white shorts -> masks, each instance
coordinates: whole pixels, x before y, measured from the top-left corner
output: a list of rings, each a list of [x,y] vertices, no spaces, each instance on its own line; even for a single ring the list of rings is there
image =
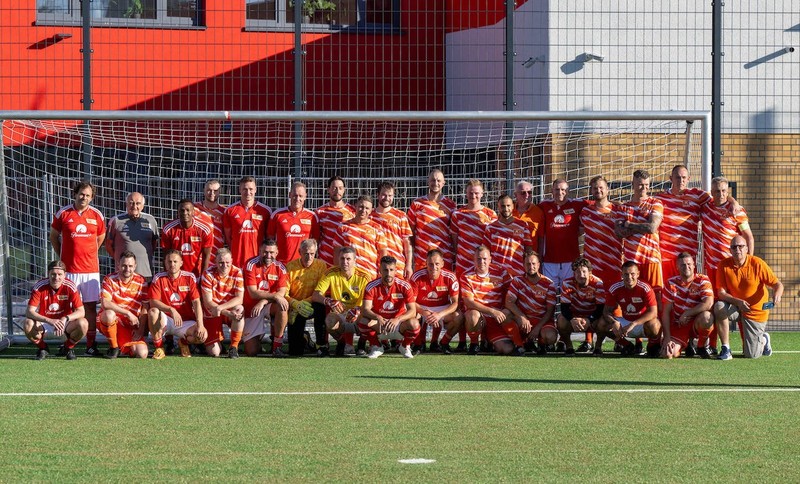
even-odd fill
[[[247,341],[254,338],[258,338],[260,339],[267,333],[266,326],[267,326],[266,322],[269,321],[269,314],[270,306],[268,303],[256,317],[245,318],[245,322],[242,334],[242,341]]]
[[[542,265],[542,273],[554,282],[556,288],[558,291],[565,280],[573,276],[573,271],[571,267],[571,262],[558,263],[544,262]]]
[[[440,306],[434,307],[429,307],[421,305],[420,304],[420,308],[428,310],[434,312],[438,312],[442,311],[450,306],[449,304],[447,305]]]
[[[88,303],[98,302],[100,299],[100,292],[101,288],[100,283],[100,277],[99,273],[72,273],[66,272],[66,278],[72,281],[77,287],[83,302]]]
[[[175,327],[173,318],[172,318],[165,313],[161,311],[161,322],[164,326],[163,331],[163,335],[172,335],[182,339],[186,334],[189,329],[196,325],[196,321],[190,320],[184,320],[182,325],[179,327]]]
[[[50,324],[45,322],[41,322],[43,328],[43,333],[42,337],[44,338],[49,334],[54,337],[66,339],[66,327],[70,323],[65,324],[65,331],[61,336],[56,336],[55,331],[55,327]]]
[[[627,336],[631,338],[640,338],[644,337],[644,324],[637,326],[629,332]],[[631,322],[623,318],[616,318],[620,323],[621,328],[625,328],[629,326]]]

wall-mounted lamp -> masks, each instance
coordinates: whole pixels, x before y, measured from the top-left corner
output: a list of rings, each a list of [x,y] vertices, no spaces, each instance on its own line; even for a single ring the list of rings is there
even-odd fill
[[[579,57],[581,61],[585,63],[592,62],[603,62],[604,60],[604,56],[594,53],[589,52],[585,52]]]
[[[544,63],[544,56],[540,56],[536,57],[530,57],[522,63],[522,66],[526,68],[530,68],[538,62],[540,62]]]
[[[794,52],[795,48],[794,47],[788,46],[789,47],[785,47],[784,50],[785,53],[790,53]]]

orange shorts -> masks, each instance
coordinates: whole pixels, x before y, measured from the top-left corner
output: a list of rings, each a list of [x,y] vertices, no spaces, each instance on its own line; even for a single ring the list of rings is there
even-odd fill
[[[204,326],[207,330],[208,336],[204,344],[209,346],[215,343],[222,342],[224,339],[223,325],[231,326],[230,321],[224,317],[219,317],[213,318],[209,317],[204,319]]]
[[[638,265],[640,273],[639,280],[647,283],[654,289],[663,287],[663,279],[661,263],[643,263]]]
[[[127,324],[120,322],[120,320],[117,316],[117,324],[115,325],[117,329],[117,342],[122,354],[130,355],[130,347],[139,344],[147,344],[144,338],[145,337],[134,340],[133,336],[136,329]],[[109,338],[109,327],[98,320],[96,327],[103,335]],[[146,338],[147,333],[145,330],[144,334]]]

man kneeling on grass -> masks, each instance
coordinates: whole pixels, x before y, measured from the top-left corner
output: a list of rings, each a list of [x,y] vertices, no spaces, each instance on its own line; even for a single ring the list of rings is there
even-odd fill
[[[658,319],[656,298],[655,293],[649,284],[639,280],[639,269],[636,263],[629,260],[622,265],[622,280],[610,286],[606,299],[603,322],[598,327],[598,334],[597,345],[602,345],[603,340],[608,333],[612,333],[614,337],[623,347],[621,354],[625,356],[633,356],[635,346],[625,338],[637,338],[645,336],[648,338],[647,353],[649,357],[657,357],[661,350],[661,325]],[[617,308],[621,309],[622,317],[618,317],[614,314]]]
[[[58,338],[65,334],[67,338],[65,345],[67,351],[66,360],[75,360],[76,356],[73,349],[86,333],[88,325],[82,300],[76,285],[66,277],[66,266],[62,261],[58,260],[48,264],[48,278],[38,281],[33,287],[26,313],[26,318],[24,324],[24,331],[29,340],[37,346],[36,360],[43,360],[49,355],[49,349],[43,338],[49,333]]]
[[[662,317],[664,334],[661,356],[669,359],[679,357],[682,350],[687,346],[696,333],[701,341],[707,341],[714,323],[711,311],[714,303],[712,286],[708,277],[703,274],[695,274],[695,266],[694,257],[686,252],[680,252],[675,261],[680,274],[667,280],[664,288]],[[704,346],[698,349],[698,354],[704,358],[710,358],[710,348]]]
[[[153,358],[159,360],[165,357],[162,338],[166,335],[172,335],[178,339],[181,357],[192,357],[188,344],[203,344],[207,337],[207,332],[203,324],[203,312],[194,274],[181,270],[183,261],[182,254],[173,248],[164,253],[164,263],[165,271],[157,273],[150,286],[150,296],[149,325],[155,347]]]
[[[395,276],[397,260],[390,256],[385,256],[380,259],[379,278],[370,282],[366,287],[360,319],[358,325],[361,335],[367,339],[371,346],[368,358],[375,359],[382,355],[384,350],[378,339],[388,339],[403,340],[398,349],[404,358],[414,358],[410,347],[420,330],[420,326],[416,312],[414,290],[408,282]]]

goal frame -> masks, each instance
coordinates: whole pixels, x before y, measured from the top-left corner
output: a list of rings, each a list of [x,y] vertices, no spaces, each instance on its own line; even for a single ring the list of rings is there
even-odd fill
[[[295,171],[299,175],[303,154],[303,138],[302,123],[307,122],[332,121],[435,122],[464,121],[505,123],[505,127],[513,127],[515,123],[561,121],[687,121],[687,145],[694,121],[700,121],[701,185],[706,191],[710,189],[712,174],[712,117],[710,111],[452,111],[448,112],[434,111],[296,111],[292,112],[230,111],[123,111],[119,110],[99,111],[26,111],[0,111],[0,128],[6,120],[32,121],[37,120],[62,121],[81,121],[87,123],[94,121],[206,121],[223,123],[237,121],[279,121],[294,123]],[[3,142],[4,130],[0,135],[0,242],[3,248],[1,264],[4,307],[0,312],[0,317],[6,324],[0,324],[0,332],[5,328],[6,334],[13,335],[13,305],[11,271],[11,256],[9,244],[9,211],[5,178],[6,174],[5,152]],[[88,161],[91,156],[91,145],[86,143],[84,149]],[[509,166],[506,176],[508,183],[512,180],[513,175]],[[510,151],[514,143],[508,143]]]

